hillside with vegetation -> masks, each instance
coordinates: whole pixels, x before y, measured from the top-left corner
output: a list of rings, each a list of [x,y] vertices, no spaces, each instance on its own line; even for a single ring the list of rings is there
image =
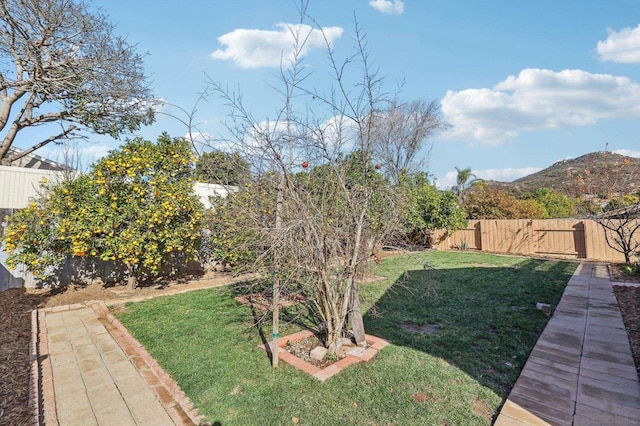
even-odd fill
[[[509,191],[516,196],[532,192],[541,188],[550,188],[573,198],[600,199],[607,199],[640,192],[640,158],[630,157],[610,152],[601,151],[587,154],[574,159],[562,160],[543,170],[511,182],[502,182],[492,181],[488,182],[489,186]]]

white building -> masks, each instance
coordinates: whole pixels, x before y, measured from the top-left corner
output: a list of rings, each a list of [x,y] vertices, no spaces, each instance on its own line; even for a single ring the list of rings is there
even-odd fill
[[[196,182],[194,185],[194,192],[199,198],[205,209],[210,209],[212,206],[211,202],[211,198],[219,197],[224,198],[230,193],[238,191],[238,188],[234,186],[225,186],[217,184],[204,183],[200,182]]]

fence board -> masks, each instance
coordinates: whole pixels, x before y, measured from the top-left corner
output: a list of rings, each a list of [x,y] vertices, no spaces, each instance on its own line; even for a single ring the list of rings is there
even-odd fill
[[[463,230],[448,233],[444,230],[439,230],[434,233],[434,247],[441,249],[461,248],[461,242],[466,240],[468,249],[498,253],[522,255],[538,255],[565,258],[573,258],[620,263],[624,261],[624,256],[609,246],[606,241],[604,230],[596,221],[588,219],[549,219],[545,220],[471,220]],[[635,238],[640,241],[640,234]]]

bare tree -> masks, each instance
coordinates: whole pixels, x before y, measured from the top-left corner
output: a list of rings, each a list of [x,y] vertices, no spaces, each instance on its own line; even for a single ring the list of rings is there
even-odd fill
[[[605,213],[596,218],[596,220],[604,230],[606,241],[609,246],[614,250],[623,254],[627,265],[631,264],[631,256],[636,255],[640,256],[640,203]]]
[[[141,55],[123,38],[113,33],[113,27],[102,13],[90,11],[87,4],[73,0],[2,0],[0,7],[0,163],[8,164],[52,142],[56,142],[84,130],[116,136],[125,131],[132,131],[153,121],[150,92],[145,81]],[[53,123],[58,123],[58,131],[52,131],[53,135],[16,154],[10,154],[10,148],[21,130]]]
[[[293,283],[304,286],[310,295],[321,323],[326,345],[331,352],[338,351],[346,334],[361,344],[365,339],[356,277],[370,262],[373,249],[400,227],[402,191],[396,191],[374,163],[379,148],[385,136],[378,133],[393,127],[399,147],[415,147],[428,131],[400,129],[403,121],[387,126],[377,121],[389,119],[389,115],[379,113],[393,103],[381,92],[382,81],[372,67],[365,39],[356,22],[355,51],[343,61],[338,61],[332,44],[325,38],[329,68],[333,79],[332,88],[326,93],[304,87],[309,76],[300,57],[309,34],[303,26],[290,27],[296,46],[292,61],[282,64],[277,89],[283,104],[271,120],[258,120],[243,103],[242,97],[214,81],[209,80],[209,89],[222,97],[231,110],[227,127],[235,147],[245,155],[251,166],[255,181],[220,203],[229,205],[235,196],[249,200],[232,218],[242,221],[242,229],[252,229],[252,237],[245,240],[242,248],[260,253],[252,267],[275,277],[274,311],[278,308],[277,293]],[[396,162],[382,163],[379,168],[409,169],[418,151],[410,148],[405,155],[410,159],[395,157]],[[316,23],[316,31],[323,31]]]
[[[447,127],[445,122],[441,115],[439,103],[435,100],[430,102],[418,101],[403,103],[396,99],[392,99],[382,110],[372,112],[371,129],[365,129],[373,138],[375,157],[386,166],[386,171],[394,184],[399,183],[401,176],[416,171],[412,167],[421,166],[420,162],[416,162],[416,157],[425,146],[428,138]]]

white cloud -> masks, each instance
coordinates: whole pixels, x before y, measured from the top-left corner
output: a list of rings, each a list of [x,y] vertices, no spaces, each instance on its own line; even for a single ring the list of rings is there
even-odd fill
[[[190,132],[185,132],[184,138],[191,142],[193,148],[200,154],[213,149],[225,151],[229,151],[229,147],[227,143],[215,139],[212,134],[205,132],[194,131]]]
[[[286,68],[293,62],[296,51],[296,36],[303,46],[299,46],[299,56],[305,56],[311,49],[325,46],[325,38],[331,44],[342,35],[343,31],[342,27],[323,27],[322,30],[303,24],[280,23],[276,25],[280,30],[237,29],[218,37],[218,41],[222,47],[213,52],[210,56],[215,59],[226,60],[231,60],[238,66],[244,68],[275,67],[282,65]]]
[[[404,2],[401,0],[371,0],[369,3],[370,6],[381,13],[395,15],[399,15],[403,14],[404,10]]]
[[[73,141],[60,144],[50,144],[34,152],[34,154],[63,164],[68,164],[73,167],[77,167],[85,169],[102,158],[108,155],[109,151],[115,148],[105,143],[78,142]]]
[[[483,170],[473,170],[472,172],[478,179],[501,181],[506,183],[537,172],[543,169],[536,167],[524,167],[522,168],[487,169]],[[456,185],[457,171],[448,171],[445,176],[437,180],[437,187],[440,189],[450,189]]]
[[[85,159],[90,160],[90,163],[94,162],[108,155],[110,150],[113,150],[114,148],[106,144],[87,145],[82,146],[78,149],[78,153],[81,158]]]
[[[213,137],[210,133],[204,132],[195,131],[191,132],[187,132],[183,137],[193,143],[198,144],[208,144],[212,141]]]
[[[639,158],[640,158],[640,151],[635,150],[623,149],[613,150],[614,153],[630,157]]]
[[[640,115],[640,86],[628,78],[603,74],[594,74],[580,70],[565,70],[558,72],[542,69],[524,69],[517,76],[510,76],[492,88],[470,89],[459,91],[448,91],[442,101],[442,110],[452,127],[451,131],[442,136],[465,138],[488,144],[501,144],[515,137],[519,132],[552,129],[566,127],[591,125],[602,119],[634,117]]]
[[[343,152],[352,150],[355,145],[358,135],[358,130],[356,122],[347,116],[341,115],[336,115],[323,122],[313,130],[315,134],[313,138],[318,141],[318,145],[324,145],[328,151],[333,152],[343,151]]]
[[[537,172],[543,169],[542,168],[536,167],[526,167],[522,168],[515,168],[493,169],[488,169],[475,171],[474,173],[477,177],[485,180],[489,180],[504,181],[509,182],[520,178]]]
[[[617,32],[608,28],[608,38],[603,41],[598,41],[597,46],[597,50],[600,60],[605,61],[610,61],[618,63],[640,63],[640,25],[635,28],[625,28]]]

